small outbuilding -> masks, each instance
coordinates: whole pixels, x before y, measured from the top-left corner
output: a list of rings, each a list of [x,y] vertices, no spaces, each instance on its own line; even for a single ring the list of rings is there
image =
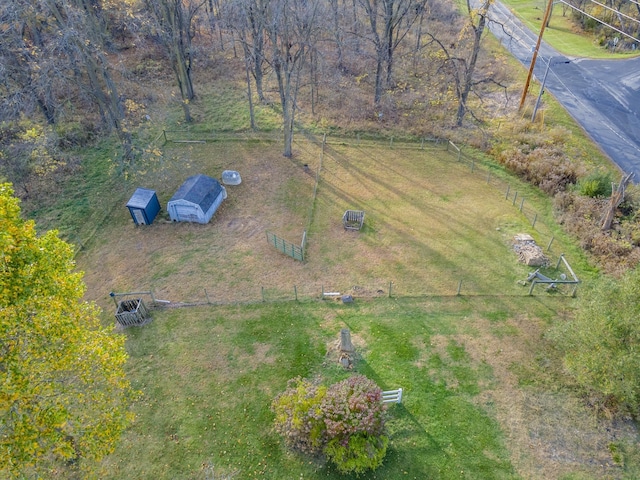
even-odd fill
[[[136,225],[150,225],[154,220],[160,210],[160,205],[155,191],[153,190],[138,187],[126,205]]]
[[[168,203],[167,209],[171,220],[177,222],[193,222],[205,224],[209,222],[213,215],[227,195],[226,189],[215,179],[202,174],[198,174],[187,179],[175,193]]]

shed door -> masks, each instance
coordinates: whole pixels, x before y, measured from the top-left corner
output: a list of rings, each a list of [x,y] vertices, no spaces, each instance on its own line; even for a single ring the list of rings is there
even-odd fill
[[[133,209],[132,212],[135,218],[135,220],[136,224],[140,225],[144,225],[146,224],[144,216],[141,210],[137,209]]]
[[[191,206],[183,205],[176,205],[175,210],[176,208],[177,220],[182,221],[197,222],[199,219],[197,213],[198,213],[196,208]]]

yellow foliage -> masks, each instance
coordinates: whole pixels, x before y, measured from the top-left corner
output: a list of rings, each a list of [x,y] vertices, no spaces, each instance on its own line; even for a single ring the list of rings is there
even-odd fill
[[[0,438],[0,478],[51,478],[51,472],[70,460],[97,459],[112,451],[121,433],[131,420],[128,408],[131,390],[124,373],[125,358],[124,337],[112,334],[100,324],[98,307],[81,300],[84,290],[82,274],[74,271],[73,251],[70,245],[60,240],[54,230],[37,237],[34,222],[21,220],[19,204],[9,184],[0,184],[0,416],[4,420]]]

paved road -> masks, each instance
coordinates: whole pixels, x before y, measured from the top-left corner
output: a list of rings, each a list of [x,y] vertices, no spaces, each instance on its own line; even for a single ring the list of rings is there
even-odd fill
[[[620,60],[599,60],[565,57],[552,48],[543,41],[539,50],[534,75],[538,81],[542,81],[549,63],[545,89],[555,97],[609,157],[624,173],[634,172],[633,182],[640,183],[640,58]],[[496,1],[491,7],[489,29],[511,53],[528,69],[537,40],[538,32],[532,32],[513,16],[507,7]]]

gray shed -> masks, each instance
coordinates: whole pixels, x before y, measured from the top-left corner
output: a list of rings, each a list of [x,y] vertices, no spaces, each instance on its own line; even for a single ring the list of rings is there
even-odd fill
[[[160,205],[155,191],[138,187],[126,205],[136,225],[150,225],[154,220],[160,209]]]
[[[222,202],[228,196],[226,190],[217,180],[202,174],[198,174],[187,179],[168,202],[167,210],[172,221],[189,222],[193,222],[205,224],[208,223],[215,212]]]

